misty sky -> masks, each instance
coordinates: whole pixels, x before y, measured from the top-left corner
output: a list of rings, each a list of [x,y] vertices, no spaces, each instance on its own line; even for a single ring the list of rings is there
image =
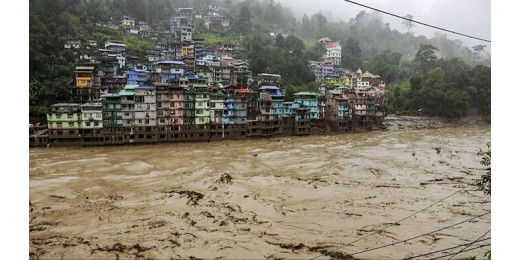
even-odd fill
[[[413,15],[415,20],[434,25],[443,28],[485,39],[491,40],[491,0],[353,0],[353,1],[402,16],[409,14]],[[354,18],[360,11],[365,10],[370,13],[374,11],[340,0],[276,0],[284,5],[289,6],[293,11],[296,17],[300,19],[305,13],[309,16],[321,10],[335,20],[342,20],[347,21],[351,18]],[[487,50],[490,51],[490,43],[480,41],[449,33],[447,33],[449,39],[459,39],[469,46],[480,44],[488,45]],[[402,20],[382,13],[383,21],[390,23],[391,28],[404,32],[402,25]],[[413,30],[416,34],[421,34],[430,38],[436,30],[425,26],[416,24]]]

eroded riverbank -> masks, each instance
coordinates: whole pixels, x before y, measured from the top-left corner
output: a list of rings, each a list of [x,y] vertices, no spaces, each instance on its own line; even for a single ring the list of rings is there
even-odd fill
[[[295,137],[208,143],[181,143],[118,147],[30,149],[30,255],[46,258],[78,258],[103,259],[144,257],[149,258],[313,258],[323,251],[335,249],[431,204],[461,188],[466,187],[483,173],[477,153],[490,139],[490,125],[419,130],[379,131],[325,136]],[[490,211],[490,199],[472,187],[383,232],[340,249],[340,256],[410,237],[452,224]],[[357,255],[358,258],[402,258],[473,241],[491,227],[488,215],[481,219],[398,245]],[[486,247],[469,253],[482,255]]]

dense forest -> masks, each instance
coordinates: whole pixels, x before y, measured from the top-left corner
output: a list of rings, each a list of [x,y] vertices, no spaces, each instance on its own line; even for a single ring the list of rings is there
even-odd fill
[[[72,83],[75,61],[72,51],[62,49],[66,40],[85,40],[94,39],[101,42],[107,39],[119,39],[127,42],[127,53],[138,56],[148,49],[153,48],[153,42],[125,35],[120,31],[98,26],[95,24],[117,21],[124,15],[135,17],[136,21],[144,21],[158,30],[167,30],[169,18],[174,7],[192,7],[202,13],[209,4],[219,5],[226,8],[223,15],[231,18],[231,27],[223,29],[208,30],[195,18],[194,25],[195,36],[204,38],[207,45],[229,42],[240,44],[244,49],[237,57],[247,61],[254,75],[261,72],[276,73],[283,75],[288,97],[298,91],[316,91],[318,86],[308,68],[308,61],[320,59],[325,50],[317,41],[320,37],[329,36],[332,40],[342,42],[342,67],[354,70],[361,69],[381,76],[387,87],[386,110],[390,113],[415,113],[419,111],[431,115],[460,116],[472,111],[490,115],[491,75],[490,60],[484,58],[481,54],[485,46],[466,47],[459,41],[448,40],[446,34],[438,33],[431,39],[414,35],[413,30],[402,33],[403,28],[392,28],[383,22],[380,13],[361,12],[347,22],[329,21],[321,10],[297,19],[290,9],[272,0],[82,0],[75,1],[57,0],[30,0],[30,54],[30,76],[29,80],[30,102],[30,114],[44,114],[51,103],[68,100],[69,87]],[[272,31],[278,34],[276,38],[268,36]]]

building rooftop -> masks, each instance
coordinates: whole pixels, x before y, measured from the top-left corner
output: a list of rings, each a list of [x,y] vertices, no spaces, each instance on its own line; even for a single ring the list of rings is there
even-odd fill
[[[79,107],[80,105],[81,104],[73,103],[57,103],[59,104],[54,104],[50,106],[52,107]]]
[[[173,64],[180,65],[184,65],[184,62],[182,61],[159,61],[156,63],[161,64]]]
[[[81,71],[94,70],[94,67],[92,66],[77,66],[76,69],[77,71]]]
[[[262,90],[279,90],[279,87],[275,86],[263,86],[258,89]]]
[[[281,78],[282,77],[278,74],[271,74],[265,73],[261,73],[257,75],[260,77],[277,77]]]
[[[297,92],[299,93],[295,93],[294,96],[306,96],[310,95],[314,96],[318,96],[318,94],[317,93],[309,92]]]
[[[330,42],[332,43],[327,43],[325,46],[325,48],[333,48],[339,46],[340,46],[339,42]]]

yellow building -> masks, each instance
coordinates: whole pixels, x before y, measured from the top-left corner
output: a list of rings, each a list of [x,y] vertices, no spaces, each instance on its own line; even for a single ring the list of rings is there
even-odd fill
[[[194,56],[195,52],[193,43],[189,45],[183,45],[182,48],[182,55],[185,56]]]
[[[81,88],[88,88],[93,86],[94,82],[94,70],[95,70],[94,66],[80,66],[76,67],[76,77],[75,79],[76,87]]]

